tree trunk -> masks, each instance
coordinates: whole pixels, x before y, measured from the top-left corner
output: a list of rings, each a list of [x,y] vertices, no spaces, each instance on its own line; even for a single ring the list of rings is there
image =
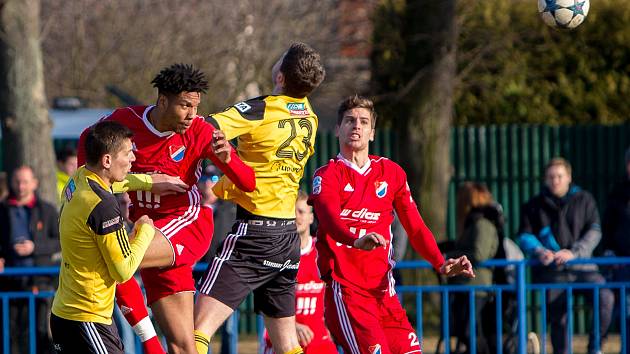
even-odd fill
[[[409,42],[406,57],[407,64],[418,69],[417,74],[411,80],[416,81],[402,100],[409,110],[407,119],[399,119],[395,121],[401,136],[399,140],[402,157],[401,161],[408,175],[409,183],[425,220],[438,239],[446,237],[446,215],[448,200],[448,186],[451,175],[450,160],[450,131],[453,118],[453,103],[454,81],[456,74],[456,42],[457,36],[455,10],[455,0],[424,0],[422,1],[408,1],[407,6],[407,28],[410,32],[405,35]]]
[[[55,171],[55,159],[51,135],[52,122],[49,117],[45,92],[42,56],[40,41],[40,24],[39,20],[40,6],[39,0],[5,0],[0,2],[0,119],[2,130],[3,168],[10,174],[17,166],[26,165],[32,167],[39,181],[39,195],[44,199],[56,203],[57,198]]]

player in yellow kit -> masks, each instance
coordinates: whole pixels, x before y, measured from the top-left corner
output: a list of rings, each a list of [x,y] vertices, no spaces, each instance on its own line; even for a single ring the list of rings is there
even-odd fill
[[[208,117],[209,121],[225,133],[227,139],[238,138],[238,156],[254,169],[257,183],[254,192],[243,192],[224,176],[212,189],[219,198],[234,201],[237,205],[237,219],[231,233],[227,236],[197,287],[200,294],[195,305],[195,338],[198,352],[206,354],[209,339],[246,296],[253,291],[256,311],[263,313],[266,326],[276,353],[302,353],[295,330],[295,287],[300,255],[300,242],[295,223],[295,205],[299,185],[307,160],[313,153],[318,121],[307,97],[323,80],[325,73],[319,54],[306,44],[294,42],[272,69],[274,90],[272,95],[259,97],[238,103],[225,111]]]
[[[131,278],[138,267],[155,234],[152,221],[144,215],[135,224],[132,233],[128,236],[124,228],[122,214],[112,190],[112,183],[123,181],[135,159],[131,141],[132,131],[116,122],[102,122],[95,125],[89,132],[86,140],[87,164],[79,169],[67,183],[63,193],[62,207],[59,226],[62,252],[59,286],[54,298],[50,322],[55,348],[58,353],[124,353],[116,328],[112,323],[112,315],[116,282],[123,282]]]

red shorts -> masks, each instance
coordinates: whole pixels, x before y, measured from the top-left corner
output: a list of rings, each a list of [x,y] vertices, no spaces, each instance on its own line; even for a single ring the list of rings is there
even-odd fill
[[[192,274],[192,269],[195,263],[206,253],[209,248],[213,232],[213,218],[212,209],[208,207],[200,207],[197,212],[188,212],[159,219],[154,219],[154,224],[170,242],[174,255],[174,261],[171,267],[141,269],[141,274],[147,297],[147,304],[150,304],[164,297],[181,292],[195,292],[195,284]],[[156,238],[163,236],[156,234]]]
[[[326,287],[325,304],[325,318],[327,326],[338,344],[343,347],[344,353],[351,354],[400,354],[421,353],[421,348],[417,335],[407,319],[406,312],[402,307],[396,295],[391,296],[387,294],[382,298],[377,298],[358,293],[347,287],[342,286],[334,280]]]

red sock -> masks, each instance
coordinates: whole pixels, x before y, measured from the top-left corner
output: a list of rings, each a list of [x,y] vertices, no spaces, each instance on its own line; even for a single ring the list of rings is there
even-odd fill
[[[143,345],[144,352],[148,354],[165,354],[148,315],[142,292],[137,281],[133,277],[126,282],[116,286],[116,301],[122,313],[135,332],[140,338]]]

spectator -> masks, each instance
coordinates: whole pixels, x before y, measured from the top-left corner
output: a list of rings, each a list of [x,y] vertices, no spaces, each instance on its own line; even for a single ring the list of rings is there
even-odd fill
[[[8,199],[0,204],[0,255],[7,267],[48,266],[58,263],[56,255],[60,252],[59,237],[57,225],[58,215],[56,206],[40,199],[36,194],[38,183],[30,167],[22,166],[15,170],[11,179],[11,193]],[[12,300],[10,308],[11,323],[15,325],[12,332],[11,343],[13,353],[18,353],[28,348],[28,328],[29,320],[28,313],[29,309],[27,300]],[[36,299],[36,334],[38,353],[44,353],[52,351],[49,335],[47,317],[50,310],[50,299]],[[7,280],[3,279],[2,287],[6,290],[13,291],[25,291],[54,290],[55,281],[49,277],[41,276],[33,277],[18,277]]]
[[[625,152],[626,176],[615,185],[609,197],[607,206],[603,221],[603,247],[607,254],[620,257],[630,257],[630,148]],[[612,269],[612,280],[619,282],[626,282],[630,281],[630,265],[622,265]],[[630,293],[626,292],[626,299],[627,313],[626,322],[626,339],[630,339]],[[630,345],[626,345],[626,352],[621,354],[630,354]]]
[[[458,234],[455,244],[455,251],[447,253],[447,257],[458,257],[464,255],[472,262],[476,278],[455,277],[450,279],[449,283],[461,285],[493,285],[493,271],[489,268],[477,268],[475,264],[494,258],[502,247],[497,225],[503,225],[502,214],[493,202],[492,195],[485,185],[479,183],[465,182],[459,189],[457,195],[457,216]],[[464,353],[470,353],[470,331],[469,301],[467,292],[453,294],[453,307],[458,310],[454,312],[455,334],[459,343],[467,345]],[[491,299],[491,295],[486,292],[476,291],[475,296],[475,304],[477,327],[477,353],[484,354],[490,354],[489,343],[485,340],[492,337],[493,332],[483,333],[483,319],[482,312]]]
[[[523,206],[519,234],[520,245],[526,255],[540,260],[542,269],[533,269],[531,281],[539,283],[602,283],[606,282],[595,264],[566,266],[566,262],[575,258],[591,258],[593,251],[600,241],[601,235],[599,215],[595,201],[591,194],[572,184],[570,163],[562,158],[554,158],[547,165],[545,171],[545,185],[541,193],[535,196]],[[554,353],[568,353],[567,334],[566,297],[563,290],[553,289],[548,291],[549,318],[551,322],[551,339]],[[611,289],[600,289],[600,333],[604,339],[611,321],[614,299]],[[595,348],[596,339],[591,328],[588,349],[588,353],[596,353]],[[584,294],[588,301],[592,302],[593,291],[573,291]]]
[[[77,150],[72,147],[66,147],[57,154],[57,171],[56,175],[57,179],[57,189],[59,197],[61,201],[63,189],[70,178],[78,168],[77,163]]]

